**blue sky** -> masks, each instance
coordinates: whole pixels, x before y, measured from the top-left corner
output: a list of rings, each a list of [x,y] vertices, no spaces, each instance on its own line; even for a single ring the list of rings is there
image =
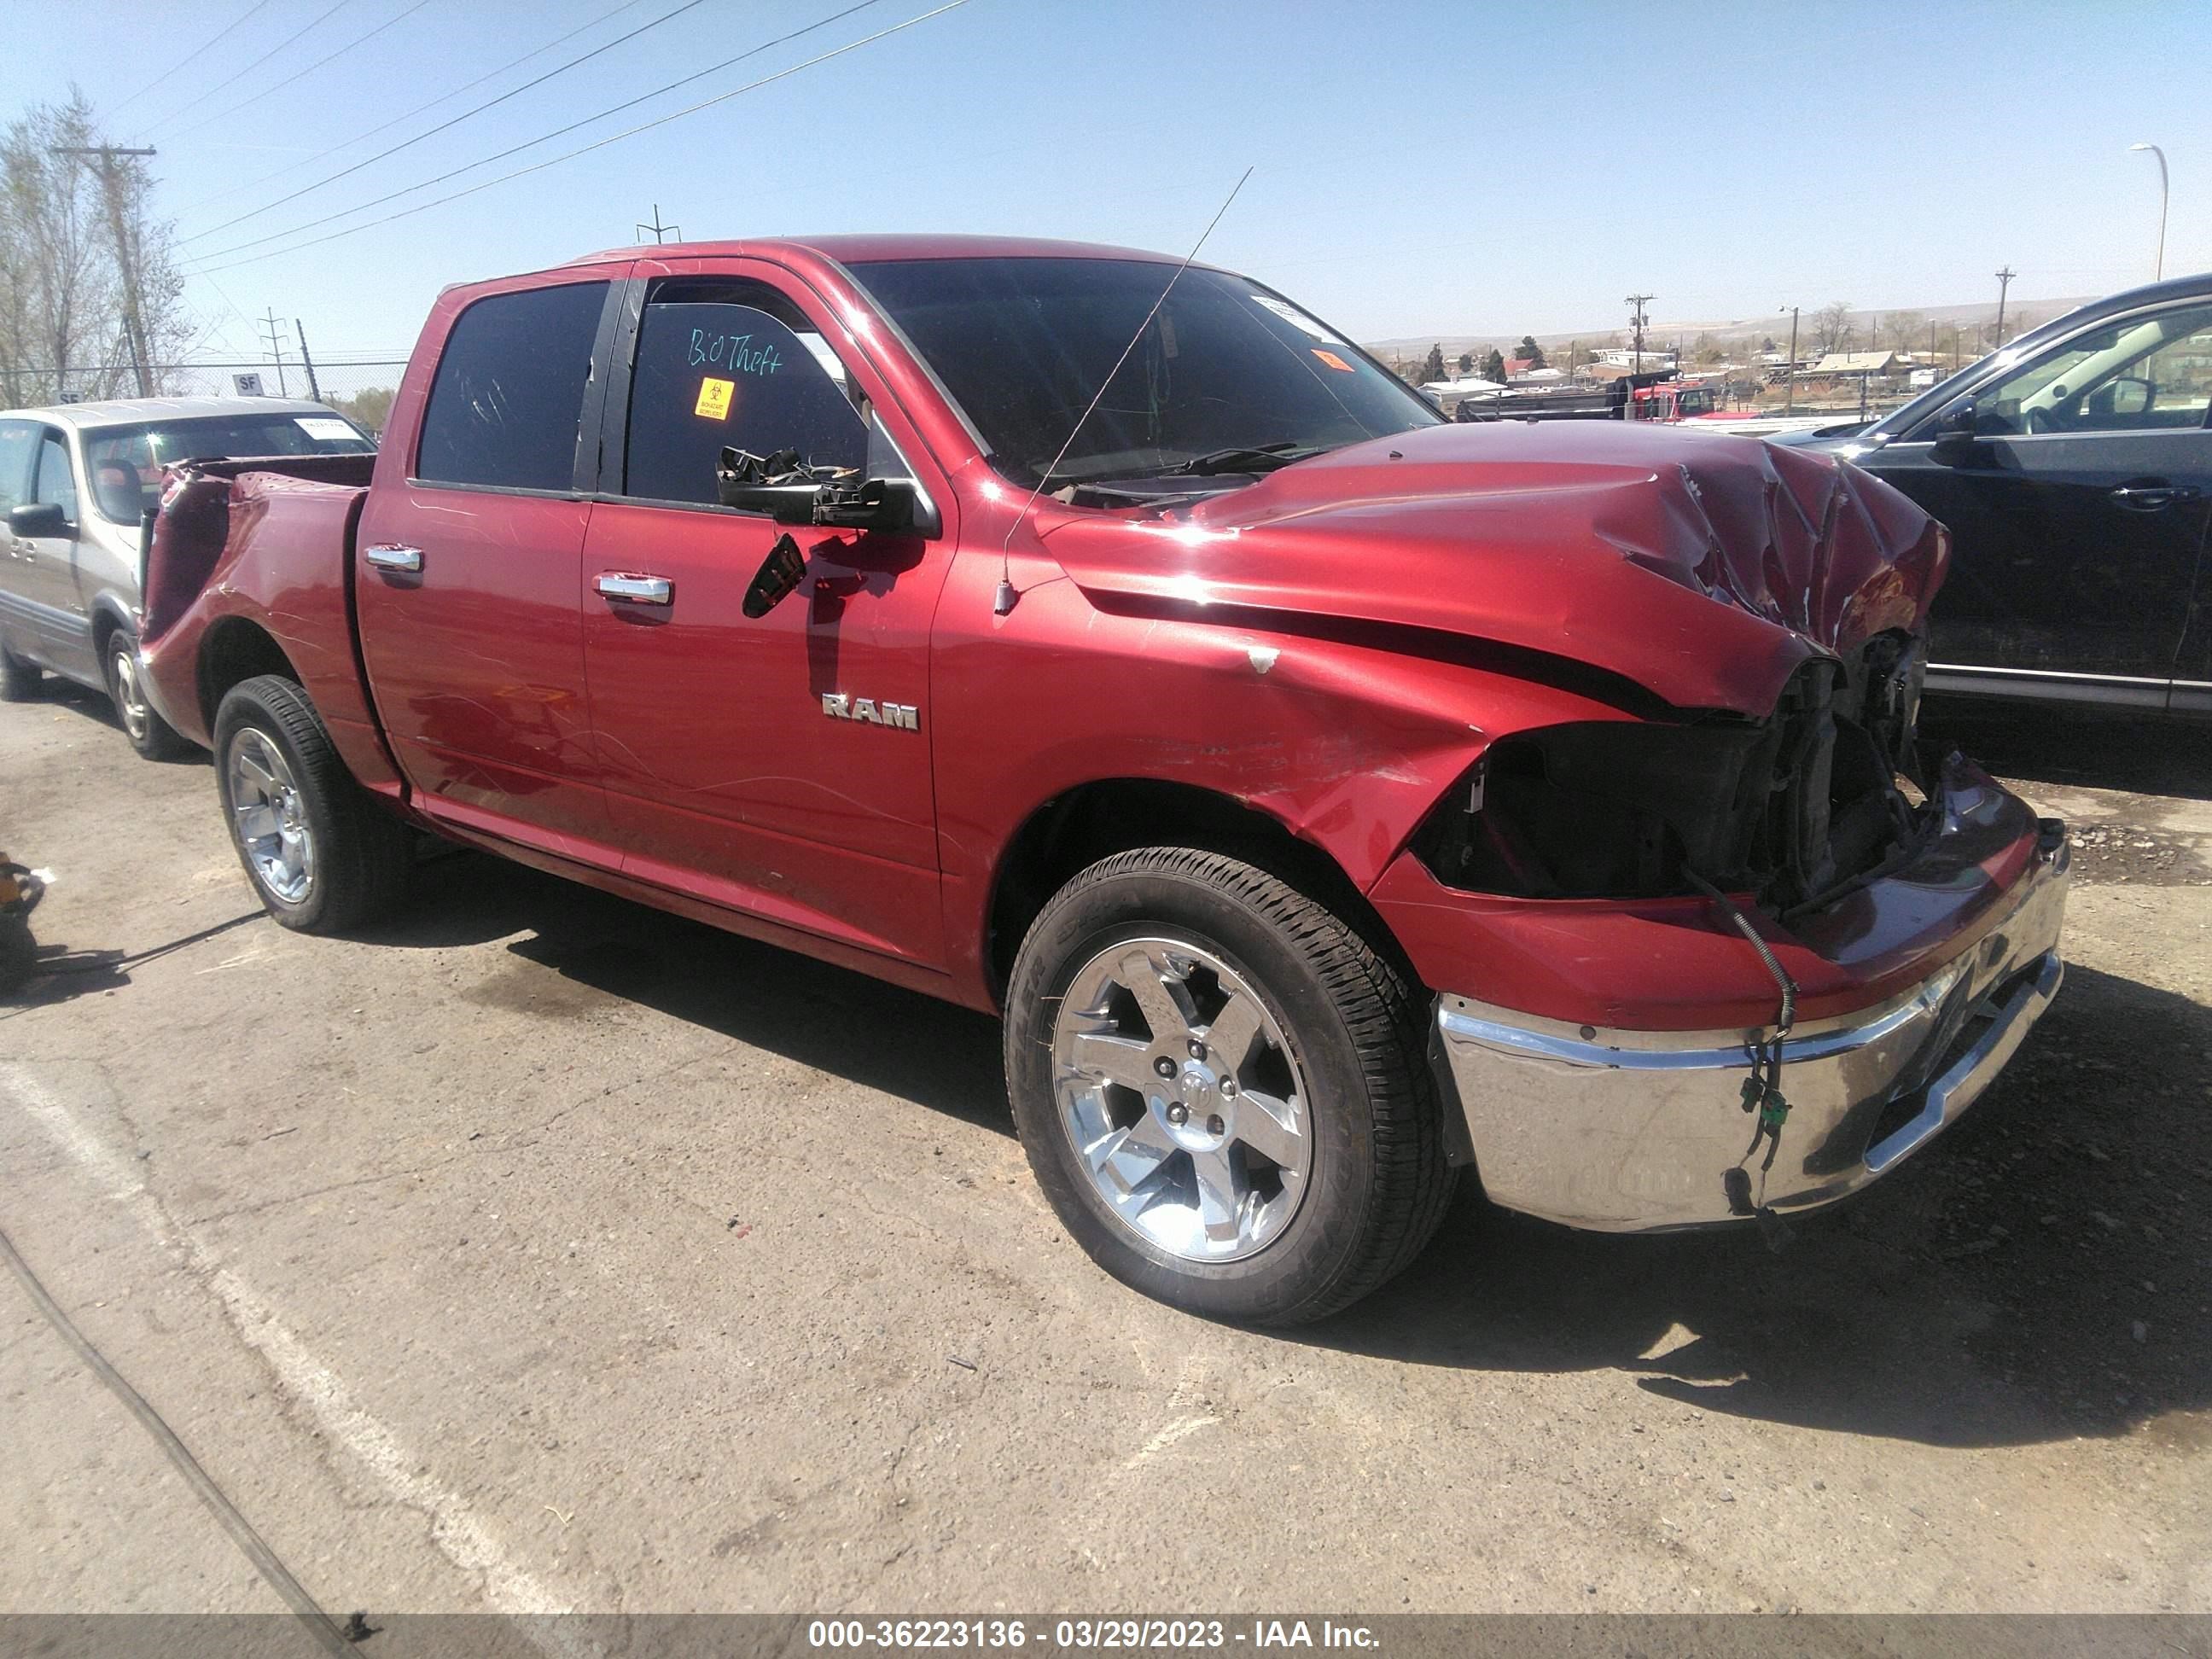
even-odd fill
[[[2157,221],[2157,167],[2130,142],[2161,143],[2173,172],[2166,273],[2212,268],[2212,4],[1305,4],[1237,0],[981,0],[686,118],[453,204],[298,252],[219,252],[449,171],[814,22],[852,0],[705,0],[586,64],[325,189],[185,246],[204,259],[189,295],[217,353],[252,354],[251,314],[301,318],[319,356],[404,354],[439,288],[629,241],[654,207],[692,237],[878,229],[1015,232],[1185,250],[1248,164],[1256,170],[1205,256],[1269,280],[1358,337],[1614,327],[1630,290],[1652,292],[1656,322],[1754,318],[1790,304],[1891,308],[1993,299],[1999,265],[2018,270],[2014,300],[2099,293],[2148,279]],[[121,142],[155,143],[163,210],[192,237],[671,10],[681,0],[638,0],[568,44],[365,143],[310,158],[611,9],[617,0],[276,0],[181,68],[168,65],[248,10],[249,0],[134,3],[5,2],[8,38],[39,45],[0,58],[0,115],[78,82]],[[438,195],[697,101],[927,10],[939,0],[880,0],[851,17],[428,194]],[[306,34],[243,80],[228,78],[309,23]],[[384,22],[392,26],[320,69],[313,61]]]

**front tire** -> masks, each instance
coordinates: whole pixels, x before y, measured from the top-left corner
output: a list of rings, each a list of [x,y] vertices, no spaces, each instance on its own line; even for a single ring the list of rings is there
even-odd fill
[[[345,767],[319,716],[298,684],[270,674],[246,680],[226,694],[218,708],[213,736],[217,785],[234,846],[264,906],[281,925],[301,932],[327,934],[345,932],[391,908],[403,894],[411,863],[411,847],[405,826],[360,787]]]
[[[134,635],[118,627],[110,635],[105,649],[105,669],[108,691],[126,737],[140,757],[162,762],[180,757],[190,746],[154,709],[143,690]]]
[[[1425,1061],[1426,1030],[1412,985],[1344,919],[1272,874],[1234,857],[1189,848],[1152,848],[1114,855],[1081,872],[1047,904],[1022,941],[1009,985],[1005,1054],[1013,1113],[1034,1173],[1063,1224],[1096,1262],[1133,1289],[1194,1313],[1236,1322],[1287,1326],[1327,1316],[1374,1291],[1408,1264],[1432,1237],[1450,1192],[1437,1095]]]

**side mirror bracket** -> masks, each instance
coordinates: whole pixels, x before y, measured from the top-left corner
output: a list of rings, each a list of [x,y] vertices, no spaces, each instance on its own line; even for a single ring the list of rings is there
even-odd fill
[[[1950,403],[1936,417],[1930,459],[1939,465],[1949,466],[1966,465],[1978,459],[1982,451],[1976,402],[1972,395],[1964,395]]]

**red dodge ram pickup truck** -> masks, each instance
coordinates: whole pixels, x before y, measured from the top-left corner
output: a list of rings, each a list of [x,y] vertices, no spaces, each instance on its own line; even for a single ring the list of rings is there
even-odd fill
[[[1137,252],[1018,240],[861,237],[637,248],[447,291],[427,323],[378,454],[179,467],[149,540],[143,666],[162,715],[213,750],[222,805],[246,872],[276,920],[309,933],[347,929],[401,896],[416,827],[1004,1017],[1010,1100],[1035,1173],[1070,1232],[1114,1275],[1211,1316],[1287,1324],[1348,1305],[1419,1252],[1464,1166],[1497,1204],[1585,1228],[1648,1231],[1784,1214],[1846,1195],[1929,1140],[1983,1091],[2057,991],[2065,835],[1958,757],[1929,765],[1915,742],[1925,615],[1947,560],[1947,533],[1903,496],[1836,459],[1632,425],[1451,425],[1332,328],[1251,279]]]

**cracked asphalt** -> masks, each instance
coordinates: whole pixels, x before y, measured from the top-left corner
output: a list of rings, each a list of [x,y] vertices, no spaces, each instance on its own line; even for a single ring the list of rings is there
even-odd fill
[[[53,689],[0,712],[0,848],[58,878],[35,924],[50,974],[0,1014],[0,1226],[81,1330],[137,1388],[307,1590],[331,1611],[2212,1611],[2212,767],[2202,734],[1984,722],[1972,744],[2040,802],[2093,832],[2069,908],[2069,985],[2006,1078],[1946,1140],[1851,1206],[1798,1223],[1778,1254],[1750,1236],[1590,1238],[1493,1215],[1468,1197],[1413,1272],[1351,1315],[1288,1337],[1212,1328],[1132,1297],[1085,1262],[1035,1194],[1006,1115],[990,1021],[471,854],[430,861],[406,915],[354,941],[299,939],[260,919],[222,832],[207,764],[138,763],[94,698]],[[283,1605],[131,1418],[9,1279],[1,1281],[0,1609],[277,1612]]]

